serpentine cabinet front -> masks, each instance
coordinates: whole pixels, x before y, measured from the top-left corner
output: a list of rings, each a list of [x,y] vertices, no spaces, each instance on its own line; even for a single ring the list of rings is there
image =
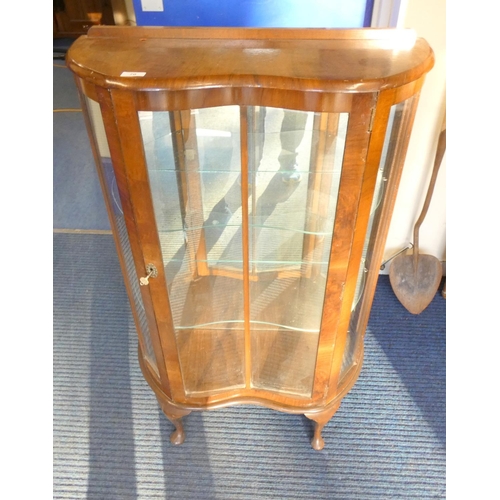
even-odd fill
[[[303,413],[316,423],[312,447],[322,449],[321,431],[357,378],[362,364],[363,340],[407,144],[424,75],[433,65],[432,50],[408,31],[372,30],[328,30],[133,28],[98,28],[77,40],[68,53],[67,64],[74,71],[138,333],[140,365],[163,410],[176,427],[170,441],[178,445],[185,439],[181,418],[193,410],[211,409],[237,403],[255,403],[286,412]]]

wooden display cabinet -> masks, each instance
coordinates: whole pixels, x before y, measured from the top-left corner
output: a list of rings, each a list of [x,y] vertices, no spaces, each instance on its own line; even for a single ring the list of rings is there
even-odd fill
[[[259,29],[95,27],[73,44],[66,59],[75,76],[138,333],[140,366],[166,416],[176,425],[170,441],[178,445],[185,439],[181,418],[194,410],[207,410],[240,403],[262,405],[285,412],[304,414],[314,422],[313,449],[324,447],[321,432],[355,382],[362,366],[364,336],[421,85],[434,60],[431,48],[411,30]]]

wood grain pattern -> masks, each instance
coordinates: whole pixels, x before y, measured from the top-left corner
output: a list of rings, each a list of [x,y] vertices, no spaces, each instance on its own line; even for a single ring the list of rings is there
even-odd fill
[[[341,368],[332,364],[332,357],[334,350],[342,350],[342,343],[347,332],[347,328],[357,275],[353,278],[353,267],[358,269],[363,242],[354,242],[355,228],[359,220],[368,220],[368,213],[359,211],[367,153],[368,155],[369,127],[376,100],[372,94],[359,94],[355,98],[349,120],[336,214],[327,281],[327,286],[323,311],[318,359],[315,376],[314,399],[325,398],[332,388],[328,386],[333,371],[338,372]]]
[[[80,38],[70,48],[67,59],[70,68],[83,78],[87,78],[101,86],[133,90],[161,90],[181,91],[221,87],[230,91],[232,87],[331,92],[372,92],[399,86],[418,78],[431,68],[434,60],[432,51],[424,40],[416,38],[412,31],[344,30],[301,30],[195,29],[183,30],[167,28],[151,29],[128,27],[91,29],[88,35]],[[122,77],[123,71],[144,74],[140,77]]]
[[[138,92],[137,97],[139,109],[151,111],[195,109],[237,104],[244,106],[262,106],[280,108],[291,108],[299,110],[322,112],[348,112],[351,106],[352,94],[348,93],[339,93],[315,90],[307,92],[283,88],[265,88],[260,86],[248,87],[242,87],[232,83],[229,87],[225,86],[174,91],[158,89],[153,92]],[[92,86],[88,84],[88,91],[92,93]]]

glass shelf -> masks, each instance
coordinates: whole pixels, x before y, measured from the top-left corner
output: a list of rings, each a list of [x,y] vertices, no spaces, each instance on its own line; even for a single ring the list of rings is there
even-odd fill
[[[240,186],[239,176],[240,170],[217,169],[205,170],[200,168],[193,172],[182,168],[174,168],[154,168],[148,169],[149,174],[166,174],[179,171],[187,175],[200,175],[205,178],[206,181],[210,180],[210,181],[215,183],[217,179],[212,180],[207,176],[221,174],[234,176]],[[267,169],[261,167],[255,174],[257,181],[257,185],[259,185],[259,179],[268,179],[275,175],[279,175],[281,172],[279,168],[271,168]],[[298,165],[296,169],[297,172],[308,175],[310,171],[307,165]],[[332,168],[323,168],[315,170],[315,173],[329,173],[331,174],[337,172]],[[250,178],[248,183],[252,182]]]
[[[215,222],[189,228],[189,230],[182,228],[166,229],[160,232],[160,237],[163,235],[170,235],[178,233],[182,233],[185,237],[189,237],[189,233],[201,230],[217,229],[221,230],[232,230],[241,229],[241,223],[220,223],[218,219],[215,219]],[[249,223],[248,226],[250,230],[254,229],[276,231],[282,231],[286,232],[299,233],[303,235],[329,236],[331,234],[327,231],[309,231],[305,230],[260,224],[253,224]]]

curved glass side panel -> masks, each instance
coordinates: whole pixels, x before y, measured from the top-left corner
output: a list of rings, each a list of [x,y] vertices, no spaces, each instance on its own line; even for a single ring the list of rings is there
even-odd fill
[[[136,272],[122,208],[110,155],[109,148],[105,134],[103,121],[99,104],[85,96],[88,109],[94,137],[100,157],[100,164],[98,168],[102,171],[107,197],[110,202],[114,224],[117,230],[119,243],[126,269],[125,276],[132,292],[132,300],[139,322],[138,329],[144,341],[145,350],[143,354],[158,376],[158,370],[145,311],[139,284],[139,279]]]
[[[373,250],[373,245],[376,240],[387,182],[393,168],[397,167],[402,160],[401,152],[403,141],[409,139],[403,132],[408,126],[416,100],[414,96],[391,107],[383,146],[372,204],[369,223],[365,240],[355,295],[352,306],[352,312],[339,380],[342,384],[342,378],[352,366],[358,362],[357,355],[361,346],[362,339],[357,326],[364,296],[366,276],[372,264]]]

